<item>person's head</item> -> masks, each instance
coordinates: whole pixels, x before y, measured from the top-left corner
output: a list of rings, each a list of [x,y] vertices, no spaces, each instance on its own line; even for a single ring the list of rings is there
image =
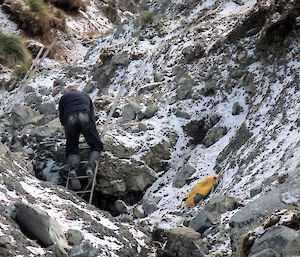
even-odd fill
[[[68,93],[72,90],[78,90],[77,86],[73,84],[72,85],[68,85],[68,86],[64,88],[64,92],[67,93]]]

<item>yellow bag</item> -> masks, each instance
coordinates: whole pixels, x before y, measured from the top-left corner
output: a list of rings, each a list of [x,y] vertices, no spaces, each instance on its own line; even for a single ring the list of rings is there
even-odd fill
[[[189,208],[192,206],[195,206],[200,200],[205,198],[209,193],[209,192],[213,191],[218,182],[218,178],[215,176],[211,176],[213,177],[209,177],[197,183],[189,194],[189,195],[186,201],[186,207]]]

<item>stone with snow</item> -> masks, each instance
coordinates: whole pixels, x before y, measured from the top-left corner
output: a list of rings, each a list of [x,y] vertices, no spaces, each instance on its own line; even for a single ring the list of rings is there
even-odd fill
[[[249,257],[253,257],[252,256],[265,250],[266,249],[272,249],[279,255],[281,255],[283,250],[284,250],[287,245],[294,240],[299,237],[299,232],[293,229],[283,226],[274,226],[272,227],[267,229],[263,235],[255,240],[253,245],[249,254]]]

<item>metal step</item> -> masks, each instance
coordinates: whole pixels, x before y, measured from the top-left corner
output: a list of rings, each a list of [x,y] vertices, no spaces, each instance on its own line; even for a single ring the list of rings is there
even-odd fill
[[[66,184],[66,188],[70,189],[69,188],[70,180],[77,179],[82,179],[93,178],[92,181],[92,183],[88,183],[84,190],[80,191],[74,191],[77,195],[82,194],[81,197],[83,197],[86,193],[90,193],[89,202],[89,204],[91,204],[95,187],[96,183],[96,179],[99,165],[99,162],[98,161],[94,161],[96,162],[96,165],[93,176],[85,176],[69,177],[69,173],[68,176]],[[92,187],[89,189],[90,185]]]

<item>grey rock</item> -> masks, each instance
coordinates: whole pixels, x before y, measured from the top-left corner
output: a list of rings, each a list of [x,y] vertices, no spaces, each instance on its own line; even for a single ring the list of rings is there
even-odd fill
[[[130,121],[135,119],[137,115],[142,113],[141,108],[141,106],[137,103],[133,101],[131,101],[123,108],[122,113],[122,117],[123,121]]]
[[[38,209],[31,205],[21,202],[17,202],[15,205],[16,220],[24,231],[31,235],[35,238],[41,243],[47,247],[48,246],[55,245],[57,250],[62,253],[62,255],[66,254],[70,248],[64,235],[60,227],[57,222],[48,215],[45,211]]]
[[[236,197],[231,197],[224,195],[213,195],[206,204],[204,208],[206,211],[211,212],[224,213],[233,210],[237,209],[239,206],[239,199],[235,198]]]
[[[138,218],[137,219],[146,217],[145,211],[144,210],[142,206],[143,205],[138,205],[134,207],[133,210],[133,214],[134,218]]]
[[[115,203],[115,207],[117,211],[121,214],[124,214],[128,212],[128,208],[125,202],[121,200],[117,200]]]
[[[208,252],[201,240],[201,235],[193,230],[192,228],[178,228],[170,231],[168,234],[167,244],[163,250],[163,256],[170,257],[202,257],[207,256]]]
[[[250,252],[249,257],[262,251],[265,249],[273,249],[276,253],[281,254],[282,254],[282,250],[292,241],[298,237],[299,237],[299,232],[293,229],[283,226],[273,226],[269,228],[268,228],[264,234],[260,237],[256,239],[252,247]]]
[[[157,205],[153,202],[146,200],[145,200],[142,205],[145,212],[146,217],[147,216],[151,214],[157,210],[158,210],[158,209]]]
[[[210,79],[205,82],[205,87],[201,90],[201,94],[205,96],[211,96],[215,95],[217,88],[217,80],[213,79]]]
[[[203,233],[204,231],[212,226],[214,222],[214,219],[212,215],[208,212],[204,210],[201,210],[195,218],[190,221],[188,226],[192,228],[196,231],[200,233]]]
[[[173,187],[179,188],[183,187],[186,183],[186,179],[188,179],[191,175],[195,173],[196,169],[190,165],[188,164],[178,170],[173,181]]]
[[[139,192],[142,192],[151,185],[157,178],[155,172],[146,165],[138,161],[134,160],[129,161],[116,158],[107,153],[102,155],[101,170],[101,179],[98,184],[97,188],[102,194],[119,198],[122,195],[122,199],[126,199],[126,196],[130,197],[131,193],[133,197]]]
[[[248,204],[235,214],[233,216],[230,221],[230,226],[240,228],[244,227],[248,227],[250,226],[260,218],[264,217],[272,211],[277,210],[275,209],[285,208],[288,206],[282,202],[281,202],[280,198],[281,194],[276,190],[272,190],[258,199],[253,201]]]
[[[32,124],[37,125],[41,123],[44,117],[44,115],[42,115],[38,112],[34,110],[28,106],[20,105],[18,105],[14,107],[12,111],[12,122],[14,127],[17,128],[23,127],[28,124]]]
[[[281,256],[272,249],[265,249],[263,250],[258,253],[251,255],[251,257],[279,257]]]
[[[186,84],[182,84],[177,87],[176,94],[178,99],[181,100],[187,99],[191,98],[192,94],[193,90],[192,92],[192,87]]]
[[[159,109],[159,106],[157,105],[149,105],[151,106],[147,106],[147,107],[144,114],[145,116],[145,118],[150,118],[154,116]]]
[[[225,135],[227,134],[227,129],[224,127],[219,126],[215,126],[211,129],[210,129],[205,137],[202,142],[206,147],[209,147],[215,143],[219,140]]]
[[[282,253],[282,256],[291,256],[289,257],[296,256],[300,256],[300,234],[298,237],[288,243],[288,244],[284,249]],[[298,232],[299,234],[299,231]]]
[[[257,92],[257,88],[253,85],[249,85],[245,87],[246,94],[247,93],[251,95],[253,95]]]
[[[39,106],[38,109],[42,114],[47,115],[57,114],[58,112],[56,108],[56,104],[52,102],[53,103],[44,103]]]
[[[70,246],[79,245],[82,241],[84,238],[82,234],[79,230],[69,229],[66,233],[66,238]]]
[[[216,162],[218,165],[226,158],[228,157],[230,153],[234,152],[247,142],[252,135],[252,134],[245,125],[246,124],[242,124],[240,128],[238,130],[233,138],[231,139],[229,143],[223,150],[219,155]]]
[[[68,256],[71,257],[91,257],[98,256],[98,252],[97,251],[91,244],[87,243],[82,243],[82,244],[74,246],[71,250]]]
[[[235,102],[232,108],[232,115],[237,115],[243,111],[243,109],[238,102]]]
[[[252,198],[261,192],[262,192],[263,186],[264,185],[261,184],[257,185],[254,187],[250,189],[250,197]]]
[[[129,57],[127,53],[118,53],[114,55],[111,60],[111,64],[115,66],[118,65],[124,66],[128,65],[129,61]]]

